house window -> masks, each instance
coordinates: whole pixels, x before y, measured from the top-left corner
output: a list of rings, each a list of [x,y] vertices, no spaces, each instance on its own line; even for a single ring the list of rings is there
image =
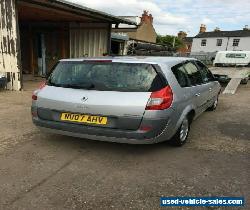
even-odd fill
[[[206,41],[206,39],[202,39],[201,42],[201,46],[206,46],[207,39]]]
[[[222,39],[217,39],[216,47],[217,46],[222,46]]]
[[[239,45],[240,39],[233,39],[233,46],[238,46]]]

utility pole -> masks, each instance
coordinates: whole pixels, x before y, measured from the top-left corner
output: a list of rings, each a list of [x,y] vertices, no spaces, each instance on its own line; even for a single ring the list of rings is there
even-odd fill
[[[226,51],[228,50],[229,38],[229,36],[227,40]]]

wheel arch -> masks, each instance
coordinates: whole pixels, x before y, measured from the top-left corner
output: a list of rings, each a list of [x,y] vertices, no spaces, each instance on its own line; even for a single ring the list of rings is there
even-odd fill
[[[183,111],[179,119],[178,120],[177,125],[177,129],[179,128],[185,116],[187,116],[189,120],[190,124],[192,122],[196,115],[196,114],[195,110],[193,106],[187,106]]]

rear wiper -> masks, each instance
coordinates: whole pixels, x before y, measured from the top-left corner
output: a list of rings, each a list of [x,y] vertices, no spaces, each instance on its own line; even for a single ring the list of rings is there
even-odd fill
[[[48,85],[58,87],[68,88],[83,89],[91,89],[95,88],[95,85],[93,83],[85,84],[57,84],[50,81],[48,81]]]
[[[63,86],[61,84],[57,84],[50,81],[49,80],[47,84],[50,86],[61,87]]]
[[[68,88],[83,89],[91,89],[95,88],[95,85],[93,84],[83,84],[85,85],[77,84],[67,84],[65,85],[61,85],[61,87]]]

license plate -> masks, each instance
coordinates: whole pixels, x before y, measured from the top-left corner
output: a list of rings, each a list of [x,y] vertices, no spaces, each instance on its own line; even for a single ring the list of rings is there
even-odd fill
[[[64,121],[76,122],[83,123],[93,124],[106,125],[108,120],[107,117],[99,116],[94,116],[82,114],[65,113],[62,113],[61,116],[61,120]]]

